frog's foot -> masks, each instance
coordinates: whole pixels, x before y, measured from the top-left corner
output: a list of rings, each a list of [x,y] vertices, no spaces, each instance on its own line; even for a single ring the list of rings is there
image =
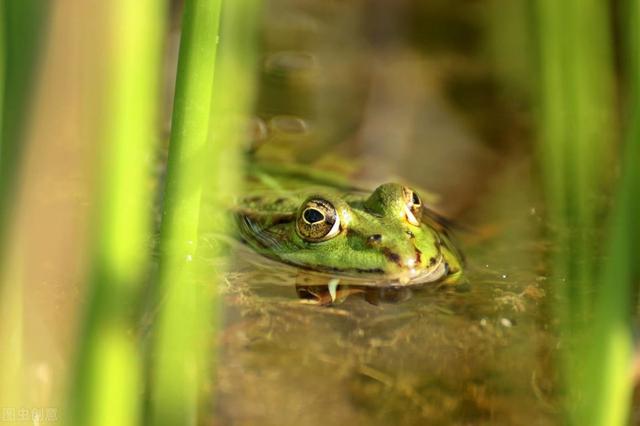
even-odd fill
[[[466,277],[461,270],[460,270],[450,274],[445,278],[441,281],[441,284],[446,285],[453,285],[468,284],[468,281]]]
[[[365,292],[363,288],[347,286],[339,286],[335,289],[330,289],[328,285],[300,285],[296,284],[296,292],[299,298],[308,303],[324,306],[337,305],[342,303],[350,296],[354,294],[359,294]]]

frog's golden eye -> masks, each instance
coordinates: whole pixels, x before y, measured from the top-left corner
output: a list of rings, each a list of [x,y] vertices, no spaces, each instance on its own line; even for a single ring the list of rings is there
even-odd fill
[[[334,237],[340,232],[340,218],[334,206],[326,200],[320,199],[310,199],[302,205],[296,221],[296,227],[299,235],[307,241],[316,242],[324,241]]]
[[[406,217],[408,222],[415,226],[419,226],[420,222],[419,220],[421,216],[422,202],[420,198],[416,192],[408,188],[403,188],[403,194],[406,206],[405,211]]]

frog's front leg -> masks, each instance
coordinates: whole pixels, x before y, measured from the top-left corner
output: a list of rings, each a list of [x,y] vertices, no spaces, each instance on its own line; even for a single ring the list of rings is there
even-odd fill
[[[461,263],[457,256],[446,246],[442,246],[441,249],[442,254],[447,266],[447,273],[445,277],[440,283],[453,285],[454,284],[460,284],[466,282],[466,276],[464,275]]]

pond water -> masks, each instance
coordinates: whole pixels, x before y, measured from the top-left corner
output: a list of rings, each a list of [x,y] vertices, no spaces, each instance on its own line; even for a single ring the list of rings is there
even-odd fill
[[[213,419],[216,424],[312,425],[327,424],[556,424],[561,422],[555,365],[558,343],[551,313],[546,244],[541,204],[532,155],[528,151],[526,121],[520,106],[496,96],[486,66],[470,48],[461,48],[454,30],[449,39],[433,29],[434,44],[401,43],[389,32],[365,34],[369,15],[362,16],[364,1],[316,7],[310,2],[270,2],[265,23],[265,46],[259,92],[256,158],[277,163],[300,164],[316,171],[344,172],[367,188],[394,179],[432,191],[434,206],[465,228],[455,233],[467,260],[468,285],[445,288],[429,285],[402,290],[339,287],[333,295],[326,287],[305,285],[306,273],[256,255],[244,246],[237,247],[223,286],[224,316]],[[478,29],[479,22],[436,1],[432,11],[466,28]]]
[[[467,258],[468,286],[444,289],[429,285],[401,292],[366,294],[356,291],[345,296],[342,302],[321,307],[308,293],[321,294],[319,287],[301,288],[300,271],[263,258],[240,246],[233,269],[224,285],[225,323],[221,338],[222,353],[219,361],[216,416],[218,424],[538,424],[553,424],[559,422],[554,368],[556,340],[550,322],[544,245],[537,236],[542,224],[532,194],[523,192],[521,182],[529,182],[525,166],[506,172],[486,196],[487,214],[495,223],[473,223],[477,228],[460,236]]]

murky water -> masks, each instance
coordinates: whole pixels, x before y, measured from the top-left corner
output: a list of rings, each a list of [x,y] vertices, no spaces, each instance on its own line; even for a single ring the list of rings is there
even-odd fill
[[[258,256],[240,246],[233,272],[228,275],[224,291],[226,319],[221,342],[216,416],[218,424],[529,424],[555,424],[558,418],[553,365],[556,345],[549,314],[544,245],[537,236],[542,226],[534,195],[522,192],[522,182],[528,182],[526,167],[506,169],[495,189],[484,196],[492,222],[474,223],[474,230],[460,234],[468,260],[469,285],[461,288],[420,287],[398,294],[366,295],[359,291],[343,295],[344,301],[324,307],[309,299],[309,290],[316,295],[323,293],[316,287],[300,292],[300,272]],[[325,290],[323,301],[330,301]]]
[[[477,65],[455,46],[429,54],[417,47],[379,41],[368,45],[363,35],[362,1],[316,8],[311,2],[286,2],[271,2],[265,25],[265,52],[258,110],[261,145],[259,153],[274,160],[335,167],[332,157],[351,161],[350,173],[369,186],[392,179],[411,182],[434,192],[438,208],[469,229],[457,233],[467,260],[468,286],[442,288],[431,285],[401,291],[338,287],[333,294],[321,286],[304,286],[303,272],[257,256],[245,247],[238,247],[223,289],[225,318],[218,366],[215,424],[313,425],[332,424],[468,424],[559,424],[555,361],[557,341],[553,331],[541,206],[526,145],[510,138],[520,136],[520,123],[505,121],[504,108],[491,117],[483,108],[481,95],[476,110],[460,108],[447,96],[449,71]],[[483,119],[501,120],[502,126],[477,127],[479,110]],[[471,82],[469,96],[478,100],[477,83]],[[489,134],[495,143],[485,143]]]

